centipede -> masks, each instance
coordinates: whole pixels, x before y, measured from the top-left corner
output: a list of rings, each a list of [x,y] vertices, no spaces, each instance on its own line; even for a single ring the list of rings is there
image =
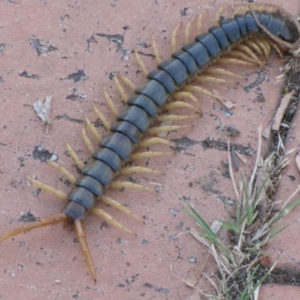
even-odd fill
[[[222,98],[217,94],[203,89],[193,84],[203,77],[206,71],[219,61],[231,60],[237,63],[254,64],[262,65],[255,53],[270,55],[271,48],[281,55],[297,56],[300,43],[300,25],[292,15],[276,5],[250,4],[238,8],[236,13],[231,17],[219,17],[217,24],[204,33],[199,33],[192,42],[187,43],[179,50],[174,49],[173,53],[170,58],[159,62],[157,68],[148,72],[136,51],[137,60],[142,71],[146,76],[145,81],[137,87],[131,82],[121,76],[121,80],[133,90],[132,95],[128,97],[124,94],[117,78],[116,84],[126,105],[120,113],[115,110],[116,120],[110,125],[102,113],[94,106],[94,111],[99,120],[109,132],[101,138],[92,123],[86,118],[87,126],[99,142],[96,149],[91,147],[85,132],[82,132],[91,153],[89,161],[85,164],[78,158],[74,150],[68,145],[68,151],[81,171],[80,175],[76,178],[64,168],[50,161],[50,165],[62,172],[74,186],[67,195],[30,177],[26,177],[31,183],[41,189],[51,193],[67,202],[62,212],[41,218],[33,222],[25,224],[2,235],[0,242],[34,229],[67,221],[73,224],[83,255],[92,278],[96,281],[96,274],[91,254],[89,249],[83,224],[89,214],[94,214],[107,220],[123,230],[124,227],[96,206],[100,201],[115,207],[132,216],[137,217],[118,202],[106,196],[106,190],[112,187],[119,188],[125,188],[134,183],[115,183],[114,180],[120,175],[132,172],[141,172],[150,173],[156,171],[145,167],[129,167],[129,162],[142,158],[153,157],[163,154],[159,152],[152,152],[136,153],[135,149],[158,143],[174,146],[171,142],[158,136],[162,131],[178,130],[185,126],[170,125],[158,127],[154,125],[159,121],[166,120],[176,121],[186,118],[179,115],[172,115],[161,118],[161,112],[166,109],[170,110],[175,107],[196,109],[192,106],[182,101],[171,101],[185,97],[193,98],[193,92],[202,92],[214,98]],[[110,102],[109,97],[105,91],[105,97],[114,112],[114,106]],[[230,54],[234,58],[227,58]],[[196,113],[201,113],[199,108]]]

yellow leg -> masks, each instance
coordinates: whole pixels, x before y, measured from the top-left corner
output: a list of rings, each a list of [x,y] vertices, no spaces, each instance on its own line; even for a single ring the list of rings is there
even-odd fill
[[[66,201],[67,201],[67,194],[48,185],[42,183],[28,176],[26,178],[34,185],[39,188],[46,192],[48,192],[52,194],[61,200]],[[116,201],[111,198],[104,196],[102,196],[100,200],[105,203],[112,206],[121,211],[122,211],[128,215],[130,215],[135,218],[139,220],[141,219],[135,215],[129,210],[123,206],[123,205]],[[90,212],[98,216],[97,210],[92,209]],[[54,164],[52,161],[50,164]],[[57,168],[56,165],[55,168]],[[75,183],[75,178],[74,181]]]
[[[119,174],[122,175],[128,175],[136,173],[160,174],[161,172],[155,170],[150,168],[139,166],[136,166],[132,167],[124,167],[120,170]]]
[[[105,129],[109,131],[111,127],[111,124],[110,123],[102,113],[97,109],[95,105],[93,105],[93,109],[95,114],[100,121],[101,119],[101,123],[102,121],[104,128],[105,126]]]
[[[78,219],[74,221],[74,225],[77,238],[81,247],[82,252],[86,261],[86,263],[89,269],[94,280],[95,282],[96,280],[96,276],[92,260],[91,255],[86,239],[86,235],[84,230],[83,225],[81,220]]]
[[[162,61],[157,45],[153,34],[152,36],[152,41],[153,53],[154,53],[157,64],[160,64]]]
[[[222,57],[218,59],[218,63],[229,65],[228,64],[240,65],[251,66],[255,65],[253,64],[255,63],[251,63],[240,59],[234,58],[233,58]]]
[[[273,41],[269,40],[268,39],[269,44],[273,47],[280,57],[281,58],[283,58],[283,56],[282,52],[279,48]]]
[[[202,13],[200,13],[197,19],[197,34],[199,35],[202,31]]]
[[[137,86],[128,78],[120,74],[118,76],[122,81],[125,85],[127,85],[132,92],[134,92],[136,90]]]
[[[224,6],[222,6],[217,12],[214,19],[214,23],[217,27],[219,24],[219,20],[220,20],[222,15],[224,11]]]
[[[98,132],[96,128],[87,117],[85,117],[85,121],[86,125],[90,132],[91,132],[98,143],[100,142],[102,138],[100,134]]]
[[[209,68],[205,71],[211,74],[215,74],[227,76],[239,78],[243,78],[243,77],[236,74],[225,69],[221,68],[218,68],[213,67]]]
[[[68,170],[64,167],[54,162],[48,161],[48,165],[56,169],[61,173],[73,184],[75,183],[76,179],[76,177]],[[29,177],[28,177],[31,182],[36,186],[37,186],[38,181],[33,182],[31,178]],[[41,187],[40,188],[44,190],[46,190]]]
[[[191,43],[189,42],[191,41],[190,36],[191,26],[194,21],[196,17],[193,17],[188,23],[185,29],[185,44]]]
[[[75,152],[69,144],[70,143],[65,144],[67,145],[67,149],[70,155],[75,162],[79,169],[83,169],[84,165],[85,165],[84,163]]]
[[[232,57],[235,58],[235,57],[249,63],[257,65],[256,64],[256,63],[254,59],[253,59],[243,52],[239,50],[232,50],[228,55],[228,57]],[[225,58],[227,57],[226,55]]]
[[[91,209],[91,212],[95,215],[102,218],[115,227],[127,232],[133,234],[133,232],[118,222],[111,216],[107,213],[101,209],[95,207]]]
[[[171,49],[172,53],[175,53],[177,50],[177,44],[176,39],[178,34],[178,30],[180,26],[180,24],[178,24],[175,28],[172,34],[171,39]]]
[[[177,130],[191,127],[193,125],[168,125],[164,126],[152,127],[148,132],[151,134],[160,134],[158,133],[173,131]]]
[[[204,75],[200,75],[195,78],[196,81],[201,83],[204,82],[220,83],[224,83],[228,82],[226,83],[233,82],[231,81],[220,78]]]
[[[269,57],[270,55],[271,47],[267,39],[263,37],[260,37],[256,39],[259,39],[262,44],[262,46],[261,46],[265,53],[266,57]]]
[[[27,177],[27,178],[32,184],[46,192],[48,192],[52,194],[61,200],[66,201],[67,201],[67,194],[48,185],[42,183],[28,176]],[[111,198],[104,196],[102,196],[100,200],[105,203],[114,207],[124,212],[129,215],[133,215],[132,216],[137,219],[141,219],[135,215],[129,210],[123,206],[123,205],[116,201]],[[153,172],[155,172],[160,173],[157,171],[153,170]],[[52,161],[51,164],[53,164]],[[93,211],[90,212],[93,213]],[[142,168],[144,167],[139,167]],[[75,183],[75,178],[74,181]]]
[[[180,100],[186,98],[187,98],[194,102],[194,103],[198,103],[198,100],[193,94],[188,92],[181,91],[179,92],[175,92],[172,96],[173,99]]]
[[[87,135],[85,130],[86,129],[82,128],[82,137],[85,144],[90,154],[93,154],[95,150],[94,146],[92,145],[91,141]]]
[[[259,46],[262,51],[263,55],[266,55],[264,56],[269,57],[270,53],[268,50],[270,48],[265,44],[265,40],[263,38],[257,37],[254,39],[256,44]]]
[[[200,116],[198,115],[192,115],[194,116],[186,115],[160,115],[155,119],[160,122],[171,121],[177,121],[190,119],[194,118],[198,118]]]
[[[262,67],[263,67],[263,64],[252,50],[248,46],[241,44],[239,44],[236,48],[240,50],[241,51],[242,51],[247,54],[253,59],[254,59],[257,64]]]
[[[8,232],[1,237],[0,238],[0,242],[1,242],[9,238],[17,235],[21,233],[24,233],[33,229],[47,226],[56,224],[68,219],[68,218],[64,213],[60,213],[58,214],[57,214],[45,217],[33,222],[27,223],[13,230]]]
[[[138,64],[141,69],[144,76],[147,76],[148,72],[148,71],[145,65],[137,51],[135,49],[134,53]]]
[[[120,95],[122,100],[126,103],[127,102],[129,98],[126,92],[125,91],[125,90],[121,84],[118,78],[118,76],[115,76],[114,78],[114,82],[117,90],[119,94]]]
[[[190,92],[195,92],[204,94],[213,98],[220,99],[224,99],[224,97],[222,97],[203,88],[198,86],[189,85],[185,85],[187,86],[184,86],[184,89]]]
[[[199,110],[195,108],[196,107],[188,103],[181,101],[172,101],[174,102],[170,102],[165,105],[165,109],[168,110],[178,108],[183,108],[190,109],[194,111],[196,111],[196,112],[201,114],[201,110],[200,112]]]
[[[158,137],[155,137],[151,138],[146,138],[141,141],[138,145],[137,147],[140,148],[145,148],[150,146],[154,144],[162,144],[167,145],[171,147],[176,147],[176,144],[166,139]]]
[[[107,103],[107,105],[111,111],[114,116],[117,117],[119,113],[119,112],[115,106],[111,98],[108,94],[105,88],[105,87],[103,88],[104,92],[105,99]]]
[[[136,160],[140,160],[146,158],[158,157],[159,156],[172,155],[175,153],[171,152],[161,152],[151,151],[147,151],[145,152],[132,154],[131,156],[131,160],[136,161]]]
[[[142,185],[127,181],[119,182],[121,181],[114,181],[109,185],[112,189],[115,189],[119,190],[124,188],[128,188],[135,189],[144,190],[153,191],[153,189],[146,187]]]
[[[48,192],[54,195],[59,199],[66,201],[67,201],[67,194],[63,192],[48,185],[42,183],[34,179],[29,176],[26,176],[26,179],[35,186],[43,190],[44,191]]]
[[[102,196],[100,200],[104,203],[113,207],[117,209],[134,218],[140,221],[142,221],[138,216],[133,213],[128,209],[120,203],[117,201],[111,198],[106,196]]]
[[[249,47],[256,51],[259,55],[263,55],[263,51],[262,50],[257,43],[255,39],[250,39],[252,40],[245,40],[244,43],[245,44]]]

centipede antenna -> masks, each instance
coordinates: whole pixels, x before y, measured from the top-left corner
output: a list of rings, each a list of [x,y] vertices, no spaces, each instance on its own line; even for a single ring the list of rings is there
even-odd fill
[[[86,261],[86,263],[95,282],[96,280],[96,276],[93,263],[92,260],[91,254],[86,240],[86,235],[83,226],[82,222],[80,219],[76,219],[74,222],[75,231],[83,254]]]

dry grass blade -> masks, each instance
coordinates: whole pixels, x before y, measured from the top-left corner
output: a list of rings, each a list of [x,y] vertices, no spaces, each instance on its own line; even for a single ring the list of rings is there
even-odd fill
[[[259,287],[271,273],[275,264],[268,270],[260,265],[260,261],[265,255],[262,251],[262,247],[272,238],[277,234],[282,231],[285,227],[277,229],[275,227],[280,220],[300,204],[300,199],[290,202],[300,189],[300,185],[296,190],[283,205],[282,209],[274,214],[274,203],[269,199],[274,198],[275,190],[281,177],[281,171],[290,163],[286,155],[280,155],[277,153],[284,153],[283,145],[279,142],[279,146],[280,151],[276,153],[272,153],[264,160],[260,157],[262,141],[261,138],[261,126],[258,130],[259,136],[258,148],[256,160],[251,176],[248,182],[242,177],[239,189],[234,179],[231,162],[229,153],[229,169],[236,198],[235,215],[233,216],[228,211],[228,220],[221,222],[223,228],[227,230],[231,245],[225,245],[213,231],[207,223],[191,204],[187,203],[189,209],[188,213],[202,229],[204,233],[196,233],[194,229],[191,233],[200,243],[208,247],[219,269],[218,283],[212,282],[217,295],[205,295],[208,299],[253,300],[258,299],[259,291]],[[230,145],[228,140],[228,149],[230,149]]]

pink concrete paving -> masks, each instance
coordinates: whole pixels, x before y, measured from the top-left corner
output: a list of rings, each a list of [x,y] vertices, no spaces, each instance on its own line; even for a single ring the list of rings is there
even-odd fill
[[[127,234],[92,216],[86,219],[85,226],[98,280],[95,284],[87,269],[73,231],[67,226],[58,225],[36,230],[5,241],[0,246],[0,299],[145,299],[188,299],[194,291],[183,283],[190,271],[202,267],[208,251],[184,232],[195,225],[185,214],[184,198],[189,199],[208,221],[226,217],[221,199],[233,196],[230,180],[224,177],[223,163],[227,161],[227,152],[218,150],[204,150],[200,141],[210,138],[226,140],[222,127],[233,125],[242,133],[233,142],[257,150],[257,128],[261,123],[264,128],[273,115],[280,97],[281,86],[275,82],[281,63],[277,57],[272,56],[268,61],[265,69],[227,67],[244,77],[234,84],[206,84],[207,88],[217,90],[237,105],[231,112],[227,112],[215,101],[198,94],[204,113],[203,117],[188,122],[192,127],[170,135],[170,139],[179,139],[185,136],[193,142],[182,153],[149,161],[148,166],[157,168],[163,174],[148,176],[134,175],[134,179],[148,186],[158,183],[163,187],[156,192],[130,191],[108,193],[144,219],[145,225],[113,209],[104,207],[114,218],[136,232],[137,236]],[[66,153],[64,143],[68,140],[87,160],[88,154],[80,135],[85,114],[94,120],[92,109],[93,102],[108,116],[102,91],[104,84],[119,106],[120,102],[110,77],[115,71],[125,74],[138,84],[143,81],[131,50],[136,49],[150,55],[151,34],[154,34],[164,57],[170,56],[170,36],[177,23],[185,24],[196,14],[203,12],[204,30],[211,25],[215,13],[222,5],[242,3],[238,1],[215,0],[211,1],[114,1],[1,1],[0,36],[1,53],[0,60],[1,91],[0,182],[1,186],[0,207],[0,224],[1,234],[21,224],[18,220],[30,211],[36,218],[60,212],[63,202],[44,192],[36,198],[33,194],[37,188],[27,186],[26,173],[67,193],[70,188],[60,174],[34,157],[40,147],[59,156],[59,163],[70,168],[76,174],[73,163]],[[280,264],[298,268],[300,261],[299,253],[300,243],[298,238],[300,210],[298,209],[283,222],[291,226],[274,241],[269,249],[276,259],[280,254]],[[48,95],[53,96],[52,122],[48,134],[33,110],[32,104]],[[298,299],[299,288],[263,286],[261,299]],[[290,177],[284,176],[278,200],[287,198],[295,187],[288,186]],[[299,0],[290,0],[281,6],[292,12],[300,11]],[[297,129],[291,133],[288,149],[298,146]],[[209,277],[216,268],[210,259],[203,269]],[[248,91],[244,90],[259,77],[263,82]],[[252,156],[241,172],[249,172],[254,160]],[[150,69],[156,65],[150,57],[143,56]],[[202,276],[198,288],[208,288],[207,280]],[[298,177],[296,170],[288,170],[286,174]],[[283,1],[267,0],[266,3],[279,4]],[[293,125],[299,125],[298,117]]]

